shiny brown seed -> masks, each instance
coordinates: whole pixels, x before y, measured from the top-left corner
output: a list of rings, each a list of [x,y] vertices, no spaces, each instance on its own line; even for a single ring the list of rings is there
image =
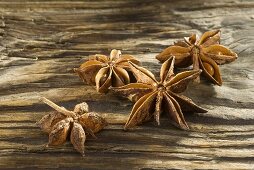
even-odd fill
[[[214,75],[214,68],[209,64],[205,62],[203,64],[207,72],[212,76]]]
[[[100,82],[100,86],[102,86],[105,82],[107,79],[108,75],[106,74],[105,74],[101,77]]]

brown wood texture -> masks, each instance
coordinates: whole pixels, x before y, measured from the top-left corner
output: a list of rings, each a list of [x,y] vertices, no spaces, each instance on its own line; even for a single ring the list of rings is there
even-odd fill
[[[145,0],[119,1],[0,1],[0,52],[0,168],[18,168],[30,169],[34,168],[107,169],[219,169],[254,169],[254,73],[253,69],[254,61],[254,0],[201,0],[191,1],[185,0],[157,1]],[[200,33],[213,29],[222,29],[222,44],[228,46],[239,54],[239,58],[235,62],[221,66],[222,77],[224,82],[222,87],[214,86],[203,80],[201,85],[191,85],[184,94],[210,111],[205,114],[186,114],[186,119],[191,129],[190,133],[171,126],[167,119],[162,119],[161,126],[156,126],[151,122],[127,132],[121,130],[134,103],[111,94],[106,95],[97,93],[93,87],[84,85],[77,75],[73,74],[73,68],[79,66],[89,55],[97,53],[108,54],[112,48],[121,49],[124,54],[131,54],[140,59],[143,65],[158,75],[160,66],[155,57],[159,52],[173,42],[192,33]],[[59,104],[70,109],[79,102],[86,101],[90,106],[91,110],[101,113],[111,124],[97,136],[97,141],[89,138],[86,144],[86,156],[82,157],[73,148],[69,141],[63,146],[55,148],[43,148],[49,138],[35,124],[42,116],[51,111],[49,107],[39,101],[40,96],[46,97]]]

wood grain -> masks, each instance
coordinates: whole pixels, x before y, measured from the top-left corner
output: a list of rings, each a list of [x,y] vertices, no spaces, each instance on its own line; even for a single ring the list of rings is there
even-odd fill
[[[0,1],[0,52],[0,168],[39,169],[55,168],[74,169],[242,169],[254,169],[254,72],[253,68],[254,60],[254,2],[250,0],[202,0],[190,1],[186,0],[158,1],[147,0],[89,1],[38,1]],[[133,104],[127,100],[110,94],[106,95],[97,93],[93,87],[84,85],[78,77],[73,72],[73,68],[79,66],[90,54],[100,53],[108,55],[111,49],[116,48],[127,54],[131,54],[140,59],[144,67],[148,68],[158,76],[160,65],[154,56],[173,42],[192,33],[200,33],[213,29],[222,29],[222,44],[228,46],[239,54],[239,58],[233,63],[221,66],[222,77],[224,82],[222,87],[214,86],[203,80],[201,85],[191,85],[185,93],[197,103],[209,110],[207,114],[187,114],[186,118],[191,128],[190,132],[180,130],[172,126],[166,119],[162,119],[161,126],[157,127],[153,121],[128,132],[121,130],[131,110]],[[97,140],[89,138],[86,144],[86,155],[83,159],[73,148],[68,141],[66,145],[56,148],[44,148],[48,138],[34,123],[51,110],[38,100],[42,95],[63,106],[70,109],[77,103],[85,101],[90,105],[91,110],[101,113],[111,124],[97,136]]]

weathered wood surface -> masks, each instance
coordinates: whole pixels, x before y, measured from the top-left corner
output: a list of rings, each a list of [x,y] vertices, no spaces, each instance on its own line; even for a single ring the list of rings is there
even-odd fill
[[[1,39],[0,82],[0,168],[37,168],[114,169],[168,169],[172,168],[181,169],[223,169],[227,168],[242,169],[254,169],[254,80],[253,68],[254,60],[254,1],[230,0],[165,1],[137,0],[121,1],[58,1],[54,2],[42,1],[25,2],[21,1],[0,1],[0,35]],[[154,126],[153,122],[146,124],[128,132],[122,131],[122,125],[126,120],[133,104],[127,100],[115,96],[111,94],[105,95],[96,93],[93,87],[85,86],[72,70],[84,61],[88,55],[98,53],[108,54],[112,48],[120,49],[125,53],[134,55],[142,61],[143,65],[158,74],[160,65],[153,57],[170,43],[192,33],[199,33],[212,29],[222,29],[222,43],[236,51],[239,55],[238,60],[231,64],[221,66],[224,83],[222,87],[214,86],[205,82],[198,86],[191,85],[185,94],[210,111],[206,114],[185,115],[192,130],[188,132],[180,130],[170,125],[167,120],[163,120],[160,127]],[[72,108],[77,102],[86,101],[91,105],[91,110],[96,111],[104,115],[111,124],[106,129],[97,135],[99,140],[90,139],[86,143],[86,157],[82,158],[73,148],[70,143],[58,148],[43,148],[48,139],[34,123],[51,110],[48,106],[39,102],[40,95],[46,97],[68,108]]]

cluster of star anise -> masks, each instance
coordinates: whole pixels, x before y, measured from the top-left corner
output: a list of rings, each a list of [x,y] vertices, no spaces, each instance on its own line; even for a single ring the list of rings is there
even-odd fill
[[[94,134],[98,132],[104,128],[107,124],[106,120],[97,113],[93,112],[88,112],[88,105],[84,102],[76,105],[73,111],[68,110],[63,107],[60,107],[51,101],[45,98],[42,98],[42,101],[52,107],[55,111],[48,114],[44,116],[41,120],[37,122],[37,125],[45,132],[49,134],[49,141],[47,146],[56,146],[64,144],[68,137],[75,149],[83,155],[84,155],[84,148],[84,142],[85,144],[87,133],[96,138]]]
[[[168,115],[170,121],[179,128],[187,130],[189,127],[184,118],[184,113],[196,112],[203,113],[208,111],[198,106],[190,99],[180,94],[185,91],[190,81],[195,81],[199,82],[201,72],[209,80],[218,85],[222,85],[222,81],[218,65],[228,63],[237,59],[237,54],[220,44],[220,30],[205,32],[199,40],[195,34],[180,41],[176,42],[161,52],[156,57],[159,61],[164,62],[161,67],[159,82],[150,71],[140,66],[138,60],[130,55],[122,55],[120,50],[112,50],[109,57],[99,54],[90,56],[90,59],[74,70],[85,83],[96,86],[97,91],[103,93],[107,93],[110,89],[114,92],[128,98],[135,103],[132,109],[130,116],[125,125],[124,130],[143,123],[154,118],[158,125],[160,124],[160,118],[162,113]],[[88,107],[86,103],[79,104],[71,111],[65,109],[44,98],[43,101],[57,111],[55,111],[45,116],[37,123],[45,132],[49,133],[49,141],[48,145],[60,145],[64,143],[68,137],[76,150],[84,155],[84,145],[87,133],[94,136],[94,134],[104,128],[107,124],[105,120],[99,114],[93,113],[88,113]],[[179,67],[188,67],[192,65],[192,69],[174,75],[174,66]]]
[[[120,50],[112,50],[109,58],[103,55],[93,55],[90,59],[75,70],[84,81],[89,84],[96,84],[97,91],[102,92],[107,92],[111,88],[113,92],[126,97],[135,102],[128,120],[124,128],[126,129],[150,120],[153,116],[159,126],[160,122],[160,116],[162,112],[168,115],[172,123],[182,129],[189,129],[189,128],[184,118],[184,113],[195,112],[208,112],[197,105],[190,99],[178,93],[182,92],[186,89],[189,82],[193,80],[199,82],[201,73],[206,76],[209,80],[218,85],[222,85],[222,81],[218,64],[224,64],[233,61],[237,58],[237,54],[220,44],[220,31],[218,30],[205,32],[199,40],[196,34],[194,34],[189,37],[185,37],[183,41],[179,41],[170,46],[155,57],[160,61],[165,63],[162,64],[160,75],[160,81],[157,81],[154,75],[146,69],[137,65],[139,63],[135,58],[128,55],[121,55]],[[174,76],[174,66],[179,67],[188,67],[192,65],[192,71],[184,71]],[[133,74],[136,78],[136,82],[130,82],[129,79],[128,72]]]

